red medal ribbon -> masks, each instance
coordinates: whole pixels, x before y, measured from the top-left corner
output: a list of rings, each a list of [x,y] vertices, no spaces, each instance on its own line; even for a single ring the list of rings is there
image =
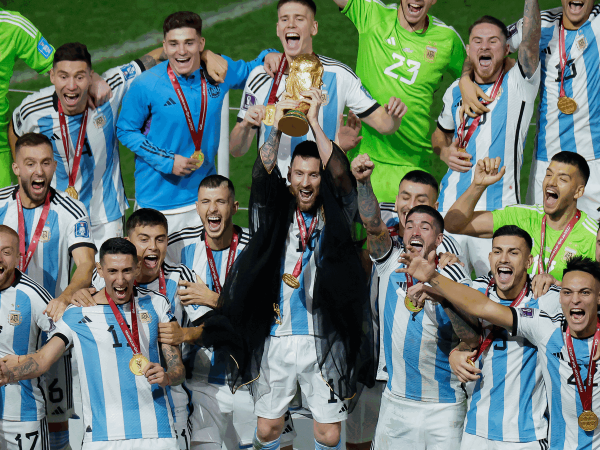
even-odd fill
[[[87,106],[83,114],[82,123],[79,132],[75,148],[75,152],[73,161],[73,165],[68,176],[68,186],[75,186],[75,183],[79,169],[86,133],[88,116]],[[68,128],[60,99],[58,102],[58,111],[61,134],[63,142],[63,146],[65,151],[65,156],[67,163],[67,171],[69,167],[69,158],[70,150],[69,152],[70,145]]]
[[[475,356],[471,358],[471,361],[474,362],[487,350],[494,340],[496,332],[501,331],[501,328],[495,325],[490,332],[484,340],[482,335],[480,338],[480,344],[477,352]],[[515,308],[519,306],[519,305],[526,296],[528,291],[528,286],[527,281],[519,294],[515,300],[511,303],[510,307]],[[495,285],[495,281],[493,277],[489,283],[485,295],[489,297],[489,291],[491,287]]]
[[[138,326],[137,321],[137,314],[134,295],[132,296],[131,303],[131,318],[132,322],[130,331],[126,321],[116,305],[105,289],[105,296],[120,327],[126,339],[132,350],[134,355],[141,354],[139,342]]]
[[[567,327],[566,336],[566,344],[568,353],[581,402],[584,411],[592,411],[592,401],[593,379],[595,371],[596,363],[593,359],[597,349],[600,338],[600,319],[598,319],[597,326],[593,341],[590,357],[590,361],[587,374],[585,386],[584,386],[579,367],[576,358],[569,327]]]
[[[560,70],[560,74],[561,80],[559,97],[566,97],[566,93],[564,89],[564,78],[567,62],[566,48],[565,37],[566,31],[564,27],[563,21],[561,19],[559,30],[559,52]]]
[[[569,222],[561,234],[550,254],[548,265],[550,268],[554,259],[576,224],[579,220],[581,216],[581,212],[577,210],[575,215]],[[541,233],[540,252],[538,260],[538,274],[546,273],[543,255],[544,251],[546,228],[547,215],[544,215],[541,226]]]
[[[270,94],[268,102],[268,105],[272,105],[276,103],[277,97],[277,92],[282,79],[284,73],[287,68],[288,62],[285,54],[284,53],[280,62]]]
[[[196,131],[191,112],[182,89],[170,65],[168,65],[167,72],[170,80],[182,107],[186,120],[196,151],[201,150],[202,141],[207,112],[207,105],[208,101],[207,92],[207,82],[205,77],[201,75],[201,92],[202,96],[201,101],[201,109],[198,127],[198,131]]]
[[[20,196],[20,192],[17,191],[16,196],[18,215],[19,250],[20,251],[19,262],[19,270],[24,273],[25,273],[39,242],[40,237],[43,231],[44,226],[50,210],[50,191],[47,193],[43,209],[31,241],[26,251],[25,234],[25,223],[22,202]]]
[[[481,120],[482,116],[481,115],[474,119],[469,128],[465,137],[464,133],[466,125],[468,119],[466,118],[462,121],[458,129],[459,145],[460,148],[466,149],[471,138],[478,126]],[[502,84],[503,80],[505,76],[505,72],[503,71],[494,84],[491,91],[490,96],[494,101]],[[486,105],[492,103],[482,99],[481,104]]]
[[[222,288],[213,255],[212,250],[209,245],[207,240],[205,236],[206,253],[207,255],[208,264],[212,279],[214,288],[217,294],[221,294]],[[225,278],[226,279],[229,273],[235,259],[239,240],[239,236],[237,232],[234,227],[233,231],[232,240],[230,245],[228,258],[226,267]]]
[[[159,282],[159,293],[166,296],[167,295],[166,284],[163,268],[161,266],[159,273],[159,278],[158,276]],[[134,280],[134,285],[138,287],[138,282]]]
[[[296,210],[296,218],[299,228],[302,247],[302,252],[300,257],[294,268],[292,275],[297,279],[301,273],[302,269],[302,264],[303,254],[308,244],[309,239],[313,232],[316,226],[318,221],[316,213],[311,221],[311,223],[308,232],[307,231],[303,216],[298,207]]]

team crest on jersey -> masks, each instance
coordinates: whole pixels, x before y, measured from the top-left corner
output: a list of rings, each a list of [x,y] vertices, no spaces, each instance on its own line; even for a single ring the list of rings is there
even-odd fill
[[[22,321],[21,315],[20,311],[16,310],[12,310],[9,312],[8,319],[9,325],[16,326],[20,325]]]
[[[433,62],[435,61],[437,53],[437,48],[429,45],[426,47],[425,56],[425,57],[428,61]]]
[[[211,98],[218,98],[220,94],[221,91],[219,86],[212,85],[211,83],[207,83],[208,87],[208,92]]]
[[[133,63],[131,63],[120,68],[126,81],[134,77],[135,77],[136,71],[135,66],[134,68]]]
[[[50,227],[44,227],[42,231],[42,233],[40,237],[40,242],[44,243],[49,241],[51,237],[51,232]]]
[[[566,247],[563,256],[563,261],[567,262],[577,254],[577,251],[568,247]]]
[[[152,322],[152,318],[149,312],[145,310],[141,309],[139,311],[139,316],[142,323],[150,323]]]
[[[581,34],[576,40],[576,45],[578,50],[582,52],[587,48],[587,41],[585,35]]]
[[[324,90],[321,91],[322,95],[322,106],[324,106],[328,105],[329,101],[329,98],[328,91]]]
[[[518,31],[517,23],[514,23],[507,27],[508,35],[509,39],[515,35]]]
[[[373,98],[367,89],[362,85],[361,84],[361,89],[370,100],[373,100]]]
[[[106,123],[106,119],[104,115],[102,114],[98,115],[94,120],[94,125],[99,129],[103,127]]]
[[[244,96],[244,100],[242,104],[242,109],[244,110],[248,110],[250,106],[252,106],[256,105],[257,100],[255,96],[249,93],[245,93]]]
[[[90,236],[89,227],[88,223],[84,220],[77,222],[75,226],[75,237],[84,238],[89,238]]]
[[[529,318],[533,318],[533,309],[531,308],[518,308],[518,310],[520,314],[521,317]]]
[[[48,43],[44,37],[42,37],[38,43],[37,47],[38,51],[44,58],[48,59],[52,53],[52,48],[49,43]]]
[[[503,92],[503,88],[501,87],[500,87],[494,100],[496,101],[499,100]]]

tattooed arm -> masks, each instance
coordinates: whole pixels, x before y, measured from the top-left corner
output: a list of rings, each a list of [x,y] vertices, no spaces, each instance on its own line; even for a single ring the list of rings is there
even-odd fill
[[[277,156],[282,132],[278,129],[279,121],[283,116],[284,112],[290,109],[294,109],[298,107],[299,103],[298,101],[285,98],[278,102],[276,108],[274,116],[274,123],[271,129],[271,131],[266,141],[260,149],[260,153],[261,159],[266,170],[270,174],[275,167],[277,160]]]
[[[168,383],[172,386],[181,384],[185,378],[185,369],[181,357],[180,351],[178,347],[165,344],[161,344],[162,352],[166,362],[167,368],[166,374],[170,382]]]
[[[371,255],[374,259],[382,258],[390,249],[392,244],[390,234],[385,224],[381,219],[381,215],[377,199],[374,194],[370,180],[371,175],[373,171],[374,164],[366,153],[358,156],[352,161],[352,172],[357,181],[358,201],[358,207],[361,219],[367,231],[368,248]]]
[[[23,356],[8,355],[0,361],[0,386],[26,379],[31,379],[39,377],[49,369],[53,363],[57,361],[63,354],[66,348],[65,343],[61,337],[55,336],[36,353]]]
[[[142,63],[144,65],[144,69],[147,70],[164,61],[168,59],[162,47],[155,49],[144,55],[139,59]]]
[[[519,52],[518,56],[520,65],[527,78],[531,78],[536,71],[539,64],[539,46],[541,35],[541,18],[538,0],[525,0],[522,34],[522,41],[519,47]]]

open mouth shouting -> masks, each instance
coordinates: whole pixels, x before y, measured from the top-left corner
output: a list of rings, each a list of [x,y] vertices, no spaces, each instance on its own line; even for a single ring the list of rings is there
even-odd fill
[[[298,33],[294,32],[288,32],[285,36],[286,43],[288,48],[288,50],[292,51],[301,49],[300,48],[300,36]]]
[[[556,188],[552,187],[547,187],[545,191],[544,203],[546,207],[552,208],[556,206],[558,202],[559,196],[559,192]]]
[[[582,12],[585,6],[585,2],[582,0],[573,0],[568,3],[568,8],[572,14],[578,14]]]
[[[126,286],[124,287],[114,287],[114,291],[116,298],[120,300],[125,300],[126,298],[127,292],[127,288]]]
[[[212,232],[216,232],[220,230],[221,229],[221,225],[223,221],[221,216],[215,215],[209,215],[208,217],[207,215],[206,225],[207,229]]]
[[[419,15],[423,9],[425,5],[421,5],[417,3],[408,3],[408,12],[413,15]]]
[[[420,237],[411,237],[409,241],[409,245],[415,250],[413,252],[421,255],[423,254],[424,244],[424,240]]]
[[[6,271],[6,268],[2,265],[0,265],[0,277],[2,277]]]
[[[299,198],[301,202],[306,203],[310,202],[312,200],[314,193],[313,191],[304,189],[300,189],[299,192]]]
[[[492,67],[492,56],[489,54],[481,54],[479,58],[479,64],[482,69],[488,69]]]
[[[581,324],[584,323],[586,314],[584,310],[579,308],[570,308],[569,313],[573,323],[577,324]]]
[[[74,107],[77,105],[81,95],[80,93],[63,93],[63,98],[66,105],[66,106],[70,107]]]
[[[501,284],[508,284],[510,281],[512,277],[514,272],[513,269],[507,266],[499,266],[496,271],[497,272],[496,279],[497,277],[497,282]]]
[[[144,264],[145,267],[149,269],[156,269],[159,263],[159,259],[158,255],[152,254],[145,256],[143,260]]]
[[[36,195],[40,195],[44,194],[46,185],[46,180],[42,178],[35,178],[31,180],[31,189],[32,193]]]

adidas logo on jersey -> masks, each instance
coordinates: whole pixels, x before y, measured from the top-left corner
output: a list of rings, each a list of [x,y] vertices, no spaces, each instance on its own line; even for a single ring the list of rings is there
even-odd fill
[[[78,322],[78,323],[82,324],[87,323],[91,323],[92,321],[92,320],[88,318],[90,317],[84,316],[83,319]]]
[[[54,141],[59,140],[60,140],[60,138],[55,132],[51,137],[50,139]]]
[[[282,435],[292,432],[293,430],[292,426],[288,424],[285,428],[282,433]]]
[[[391,36],[393,37],[388,38],[386,41],[389,45],[395,46],[396,44],[395,37]]]
[[[64,411],[60,406],[56,408],[52,413],[52,415],[55,415],[64,414]]]
[[[164,105],[164,106],[168,106],[175,105],[175,101],[171,98],[169,98],[165,104]]]
[[[345,405],[343,402],[342,407],[339,412],[340,413],[344,413],[342,412],[348,411],[348,406],[347,408],[346,403]]]
[[[86,429],[86,433],[91,432],[92,432],[92,430],[91,426],[88,425]]]

